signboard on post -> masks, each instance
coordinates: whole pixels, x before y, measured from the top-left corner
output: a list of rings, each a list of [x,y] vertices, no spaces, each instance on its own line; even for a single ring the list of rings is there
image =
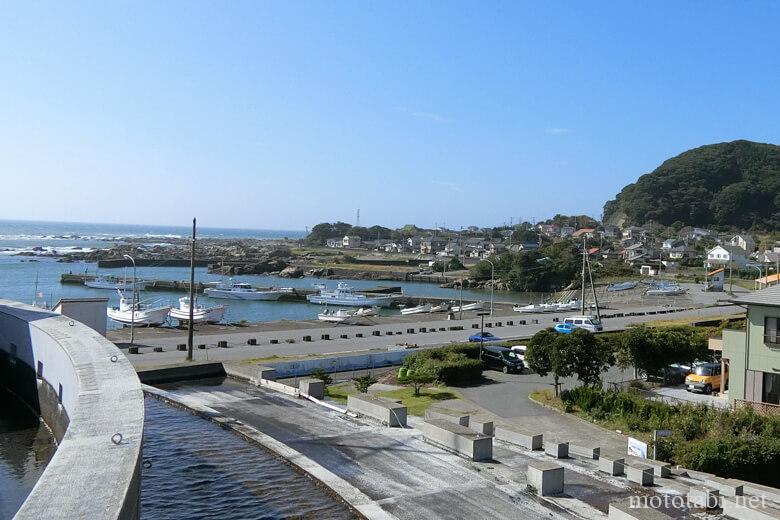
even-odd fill
[[[647,458],[647,453],[648,445],[635,438],[629,437],[628,440],[628,448],[627,452],[629,456],[630,455],[642,458]]]
[[[653,459],[657,460],[657,441],[661,438],[665,437],[669,437],[673,434],[671,430],[653,430]]]

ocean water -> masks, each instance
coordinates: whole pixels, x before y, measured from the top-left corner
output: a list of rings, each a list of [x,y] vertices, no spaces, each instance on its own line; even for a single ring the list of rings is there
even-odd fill
[[[347,507],[315,484],[308,477],[297,472],[262,449],[203,419],[148,397],[145,401],[145,420],[143,450],[144,463],[141,485],[141,518],[153,520],[204,519],[281,519],[292,518],[345,520],[355,518]]]
[[[96,263],[62,263],[53,258],[17,256],[13,254],[21,248],[28,252],[33,246],[61,250],[65,248],[86,247],[107,248],[113,242],[111,237],[130,236],[159,237],[162,242],[166,236],[187,236],[186,228],[89,224],[65,224],[0,221],[0,298],[30,303],[34,300],[56,303],[60,298],[108,296],[110,305],[118,305],[120,296],[114,291],[92,289],[82,285],[60,284],[62,273],[98,273]],[[209,305],[228,305],[225,320],[232,322],[245,320],[249,322],[314,319],[321,310],[321,306],[300,302],[261,302],[218,300],[201,296],[201,303]],[[440,288],[437,284],[406,282],[359,280],[344,280],[357,289],[375,287],[379,285],[400,286],[407,295],[418,297],[448,298],[457,301],[460,297],[460,290]],[[261,287],[276,286],[311,289],[314,284],[322,283],[334,288],[337,281],[310,277],[298,279],[289,279],[263,275],[244,275],[234,279]],[[136,276],[146,279],[175,280],[189,280],[188,267],[138,267]],[[276,238],[294,233],[285,231],[209,230],[204,228],[199,234],[228,237]],[[144,291],[141,300],[150,303],[157,302],[173,305],[184,293]],[[522,303],[540,300],[541,294],[496,292],[495,300]],[[482,290],[463,290],[463,299],[489,301],[490,292]],[[223,279],[218,275],[206,273],[206,268],[196,268],[196,279],[201,282],[214,282]],[[99,273],[132,277],[131,269],[103,269]],[[109,327],[119,327],[114,322],[109,322]],[[395,312],[387,309],[384,313]]]

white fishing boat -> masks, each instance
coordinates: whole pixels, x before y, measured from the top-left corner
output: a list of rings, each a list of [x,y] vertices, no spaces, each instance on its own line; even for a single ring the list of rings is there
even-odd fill
[[[354,311],[348,311],[345,309],[339,309],[336,311],[332,311],[326,308],[323,312],[318,314],[318,320],[321,321],[333,323],[356,323],[364,316],[357,316]]]
[[[203,291],[205,295],[212,298],[240,300],[276,301],[286,294],[290,294],[295,290],[292,288],[280,288],[260,289],[253,287],[250,283],[234,282],[232,280],[226,283],[217,283]]]
[[[378,316],[380,313],[380,307],[374,306],[369,308],[365,308],[361,307],[356,311],[354,313],[355,316],[367,317],[374,316]]]
[[[399,312],[403,315],[410,315],[417,314],[430,313],[433,306],[429,303],[425,303],[427,304],[419,305],[414,307],[404,308]]]
[[[356,293],[352,287],[343,282],[339,282],[335,290],[329,290],[323,285],[316,285],[320,292],[316,294],[307,295],[307,300],[311,303],[353,307],[387,307],[392,306],[396,299],[396,295],[387,295],[383,294],[379,295]]]
[[[513,311],[523,313],[533,313],[548,312],[549,308],[546,304],[530,304],[523,306],[519,304],[513,305]]]
[[[446,302],[443,302],[438,305],[434,306],[431,307],[430,312],[434,313],[437,312],[445,312],[449,310],[450,310],[450,304]]]
[[[479,301],[472,303],[468,304],[464,304],[463,306],[456,305],[451,308],[452,312],[469,311],[482,310],[484,306],[484,302]]]
[[[148,282],[144,280],[137,280],[133,283],[132,281],[123,280],[113,276],[108,276],[100,275],[93,279],[85,280],[83,285],[95,289],[101,289],[131,291],[135,288],[137,290],[143,290]]]
[[[193,314],[192,318],[194,323],[218,323],[223,319],[226,308],[224,305],[219,306],[207,307],[198,303],[196,298],[195,305],[192,310]],[[189,297],[183,297],[178,299],[178,307],[174,307],[170,309],[169,316],[181,322],[186,322],[190,320],[190,308]]]
[[[645,294],[651,296],[673,296],[686,294],[688,290],[683,288],[676,284],[671,284],[669,285],[655,286],[648,289]]]
[[[579,300],[573,299],[567,302],[558,302],[553,304],[555,311],[559,312],[566,311],[576,310],[580,305]]]
[[[159,300],[154,302],[147,302],[137,301],[133,293],[128,297],[123,291],[118,291],[120,296],[120,303],[118,307],[108,308],[107,313],[108,317],[112,320],[125,325],[144,326],[157,326],[161,325],[166,321],[171,307]]]

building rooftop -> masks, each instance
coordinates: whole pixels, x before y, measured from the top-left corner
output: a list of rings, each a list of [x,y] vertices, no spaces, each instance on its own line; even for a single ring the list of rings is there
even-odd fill
[[[755,305],[778,306],[780,307],[780,286],[776,286],[750,293],[749,293],[729,301],[742,305],[751,304]]]

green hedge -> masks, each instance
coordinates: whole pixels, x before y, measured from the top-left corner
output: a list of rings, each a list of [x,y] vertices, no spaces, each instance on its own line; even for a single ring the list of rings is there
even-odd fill
[[[607,391],[586,387],[580,387],[561,392],[561,398],[567,410],[577,409],[596,421],[609,421],[611,426],[634,431],[649,432],[655,429],[671,429],[674,436],[660,441],[657,446],[659,459],[679,464],[691,469],[707,472],[730,478],[739,478],[772,486],[780,486],[780,417],[759,415],[749,408],[734,410],[720,410],[702,405],[684,404],[671,405],[645,399],[637,390],[617,391]]]
[[[458,344],[439,348],[419,351],[407,357],[403,365],[410,369],[429,368],[434,372],[437,380],[443,384],[454,386],[473,384],[480,381],[484,367],[479,358],[480,345]]]

